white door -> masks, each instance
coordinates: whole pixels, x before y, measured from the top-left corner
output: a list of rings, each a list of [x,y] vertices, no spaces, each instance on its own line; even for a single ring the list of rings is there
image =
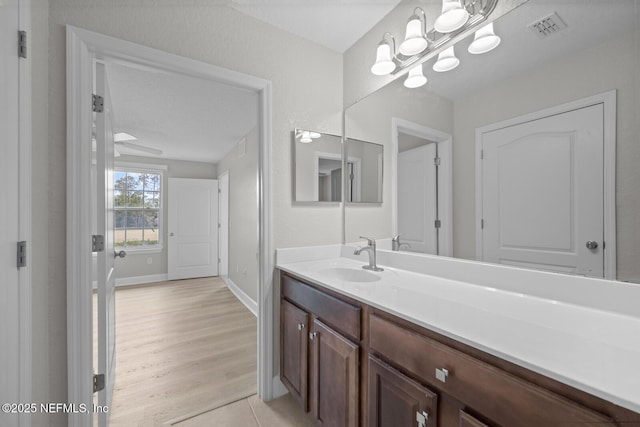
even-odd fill
[[[436,156],[436,143],[431,143],[413,149],[398,153],[397,168],[397,200],[398,232],[401,242],[411,246],[406,250],[432,254],[437,254],[437,235],[435,225],[435,221],[437,217],[437,210],[436,199],[437,195],[436,180],[436,168],[433,160]]]
[[[482,252],[484,261],[599,277],[604,275],[603,238],[604,234],[603,161],[604,140],[603,135],[603,104],[599,104],[499,129],[482,134],[482,216],[484,223],[482,234]]]
[[[218,275],[218,181],[205,179],[169,178],[168,183],[168,264],[168,280],[214,276]]]
[[[111,406],[116,363],[115,342],[115,308],[114,239],[114,146],[112,123],[113,111],[111,105],[107,78],[104,65],[96,62],[96,94],[103,98],[104,109],[102,113],[95,113],[96,131],[96,181],[97,209],[96,216],[98,233],[104,235],[104,250],[97,252],[97,283],[98,289],[97,308],[98,330],[98,374],[105,374],[105,388],[98,393],[98,405],[103,406]],[[108,425],[108,412],[101,411],[98,415],[99,426],[103,427]]]
[[[220,225],[219,230],[219,257],[220,261],[219,266],[219,276],[228,276],[229,243],[229,173],[226,172],[219,177],[219,221]]]
[[[25,403],[20,401],[20,371],[19,334],[20,306],[19,281],[20,275],[16,260],[16,244],[20,240],[19,229],[19,193],[18,189],[19,175],[19,59],[17,53],[19,10],[17,0],[7,0],[0,9],[0,168],[0,247],[0,403]],[[0,426],[19,426],[19,414],[0,411]]]

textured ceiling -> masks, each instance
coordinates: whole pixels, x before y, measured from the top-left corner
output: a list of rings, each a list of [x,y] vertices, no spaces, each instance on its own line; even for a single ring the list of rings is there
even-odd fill
[[[120,153],[125,154],[212,163],[218,162],[244,136],[257,124],[258,100],[256,93],[206,80],[112,63],[107,65],[107,74],[114,112],[114,132],[126,132],[138,138],[132,143],[162,150],[162,156],[153,156],[121,146],[116,147]]]
[[[243,13],[336,51],[342,53],[348,49],[396,6],[401,0],[276,0],[231,0],[230,6]]]

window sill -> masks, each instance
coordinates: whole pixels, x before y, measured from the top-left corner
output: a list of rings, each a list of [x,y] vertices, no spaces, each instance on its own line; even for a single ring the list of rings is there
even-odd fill
[[[163,247],[161,246],[153,246],[155,247],[146,248],[124,247],[115,247],[115,251],[120,252],[118,251],[124,250],[128,255],[139,254],[150,254],[159,253],[163,252]]]

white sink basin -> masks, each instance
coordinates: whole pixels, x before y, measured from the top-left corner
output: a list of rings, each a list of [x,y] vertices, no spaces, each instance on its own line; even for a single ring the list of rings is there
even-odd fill
[[[323,276],[331,280],[336,280],[346,282],[354,282],[358,283],[371,282],[375,282],[381,279],[380,275],[360,268],[333,267],[325,269],[319,271],[318,274]]]

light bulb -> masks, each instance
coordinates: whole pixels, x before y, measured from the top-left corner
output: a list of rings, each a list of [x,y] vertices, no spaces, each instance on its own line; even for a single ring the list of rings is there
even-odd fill
[[[428,46],[428,42],[424,37],[422,27],[422,22],[419,17],[420,16],[413,14],[407,22],[405,39],[401,44],[399,48],[400,53],[406,56],[413,56],[423,51]]]
[[[495,35],[493,25],[493,23],[491,23],[476,31],[473,42],[469,45],[468,51],[473,54],[481,54],[486,53],[494,49],[500,44],[501,40],[499,36]]]
[[[377,51],[376,57],[376,61],[371,68],[371,72],[375,75],[385,75],[389,74],[395,70],[396,66],[392,59],[391,47],[389,43],[383,40],[378,46]]]
[[[436,19],[434,26],[435,30],[444,34],[458,30],[469,20],[469,13],[461,5],[459,0],[443,0],[442,14]]]
[[[422,64],[419,64],[410,70],[407,77],[404,82],[404,86],[408,88],[417,88],[422,86],[427,83],[427,79],[423,73]]]
[[[458,66],[460,62],[458,58],[455,55],[454,48],[455,47],[451,46],[440,53],[436,62],[433,66],[433,70],[437,72],[444,72],[452,70]]]

